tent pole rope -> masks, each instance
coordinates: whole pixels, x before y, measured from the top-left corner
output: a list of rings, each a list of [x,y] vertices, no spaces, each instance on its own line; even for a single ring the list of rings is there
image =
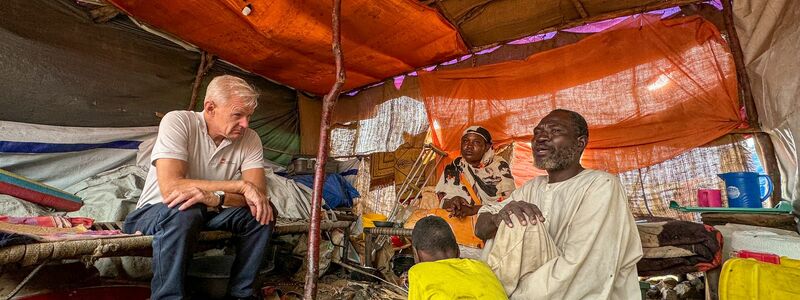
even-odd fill
[[[773,207],[779,203],[782,199],[781,186],[781,176],[774,147],[771,140],[771,136],[761,130],[758,114],[755,102],[745,64],[741,46],[736,29],[734,25],[734,20],[731,0],[722,0],[723,9],[722,11],[725,27],[729,37],[729,47],[733,56],[736,69],[739,88],[742,93],[740,97],[744,103],[743,104],[747,117],[747,121],[750,128],[755,129],[754,139],[757,141],[756,146],[762,149],[765,170],[772,180],[774,189],[771,197],[770,202]]]
[[[319,256],[321,212],[322,193],[325,176],[325,165],[328,157],[329,135],[332,119],[332,113],[346,78],[343,63],[343,56],[341,48],[340,23],[341,7],[341,0],[333,0],[332,19],[332,49],[335,60],[336,70],[336,80],[328,94],[323,98],[320,129],[320,134],[312,197],[310,226],[308,236],[307,271],[305,280],[304,299],[311,300],[316,299],[317,289],[317,279],[319,271]]]
[[[201,59],[200,64],[198,67],[194,82],[193,83],[191,96],[189,105],[187,110],[194,111],[197,103],[197,99],[199,91],[200,86],[203,80],[203,78],[214,64],[214,56],[204,51],[201,54]]]

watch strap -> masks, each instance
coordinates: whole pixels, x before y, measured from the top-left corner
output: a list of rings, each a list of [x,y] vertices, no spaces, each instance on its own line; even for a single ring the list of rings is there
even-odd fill
[[[215,193],[219,198],[219,202],[216,206],[217,209],[221,209],[222,208],[225,201],[225,193],[220,191],[219,192],[215,192]]]

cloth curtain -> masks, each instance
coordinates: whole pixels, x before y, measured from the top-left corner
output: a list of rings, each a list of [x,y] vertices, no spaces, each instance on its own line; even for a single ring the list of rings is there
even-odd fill
[[[401,145],[412,142],[417,139],[419,135],[424,135],[429,126],[424,104],[420,101],[402,95],[401,97],[389,100],[375,107],[375,115],[371,118],[363,119],[349,126],[335,126],[331,132],[331,155],[336,156],[363,155],[381,152],[391,152],[397,150]]]
[[[757,164],[754,160],[754,146],[753,139],[742,140],[739,135],[726,135],[711,144],[696,148],[664,162],[651,166],[617,174],[625,189],[628,198],[630,212],[638,219],[653,219],[650,217],[665,217],[676,219],[695,221],[700,221],[700,215],[696,213],[681,213],[669,208],[670,201],[675,201],[682,206],[698,206],[697,195],[699,189],[720,189],[723,196],[723,206],[727,206],[725,183],[716,174],[731,172],[757,172]]]
[[[337,156],[362,155],[395,150],[412,136],[424,133],[428,127],[424,106],[420,99],[420,94],[417,78],[411,77],[406,80],[400,89],[395,88],[389,81],[351,96],[341,96],[333,110],[330,155]],[[321,107],[321,100],[308,97],[298,92],[299,104],[302,154],[315,155],[319,141],[319,131]]]
[[[581,112],[590,125],[590,141],[582,160],[585,166],[617,173],[653,165],[714,140],[743,124],[738,101],[735,69],[732,57],[717,28],[698,16],[661,20],[656,16],[641,15],[627,20],[607,31],[590,36],[574,44],[535,54],[522,61],[513,61],[473,68],[420,73],[420,86],[431,126],[434,144],[457,157],[460,135],[467,126],[480,125],[489,129],[498,144],[530,141],[533,129],[540,119],[557,107]],[[521,176],[519,166],[513,175],[523,181],[536,175]]]
[[[396,88],[394,84],[390,81],[386,81],[379,85],[359,92],[353,96],[342,95],[339,99],[335,107],[333,115],[333,123],[344,124],[373,118],[378,114],[380,106],[387,101],[405,96],[414,99],[420,99],[420,93],[418,81],[416,77],[406,77],[400,88]],[[321,105],[321,101],[318,101],[319,105]]]
[[[300,138],[300,154],[316,156],[319,143],[319,137],[321,121],[321,101],[307,96],[301,93],[297,93],[299,116]]]
[[[796,146],[800,141],[800,101],[800,60],[797,55],[800,51],[800,2],[791,0],[758,1],[752,0],[738,0],[733,2],[734,23],[741,43],[745,61],[762,128],[771,135],[778,160],[781,177],[782,194],[784,199],[797,200],[800,196],[800,181],[798,181],[798,160],[800,160]],[[800,202],[795,201],[795,211],[800,213]]]

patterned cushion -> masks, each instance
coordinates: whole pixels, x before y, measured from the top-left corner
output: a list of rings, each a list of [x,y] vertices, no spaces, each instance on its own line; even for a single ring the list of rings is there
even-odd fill
[[[13,173],[0,169],[0,194],[6,194],[41,205],[54,208],[61,211],[74,211],[79,210],[83,203],[80,197],[65,192],[61,190]]]

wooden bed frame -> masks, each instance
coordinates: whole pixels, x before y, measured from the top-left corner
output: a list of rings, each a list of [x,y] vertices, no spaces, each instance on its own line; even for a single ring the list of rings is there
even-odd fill
[[[127,237],[80,240],[72,240],[49,242],[43,242],[11,246],[0,248],[0,266],[13,265],[24,267],[41,264],[48,261],[62,259],[80,259],[88,264],[92,264],[97,258],[106,257],[129,256],[152,256],[152,236],[129,236]],[[309,220],[287,219],[278,218],[272,235],[296,234],[308,232]],[[200,237],[201,244],[205,243],[220,242],[233,238],[232,232],[222,231],[203,231]],[[330,230],[338,228],[345,230],[346,234],[350,231],[351,221],[322,221],[322,230]],[[123,222],[98,222],[93,225],[92,230],[120,230]],[[345,239],[345,250],[346,248],[349,239]]]

